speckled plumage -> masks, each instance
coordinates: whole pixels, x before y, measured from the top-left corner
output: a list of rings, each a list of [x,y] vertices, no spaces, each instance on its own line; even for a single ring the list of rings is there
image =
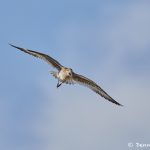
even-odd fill
[[[45,61],[52,66],[58,70],[58,72],[56,72],[52,71],[51,73],[54,77],[58,79],[58,82],[57,87],[58,87],[63,83],[69,84],[73,84],[77,83],[86,86],[92,90],[96,93],[103,97],[109,101],[117,105],[123,106],[121,104],[116,101],[111,97],[98,85],[93,81],[81,75],[74,73],[72,69],[71,68],[67,68],[63,66],[57,61],[51,57],[45,54],[31,50],[24,48],[23,48],[9,44],[13,47],[18,49],[35,57],[43,59]],[[62,83],[59,83],[60,82]]]

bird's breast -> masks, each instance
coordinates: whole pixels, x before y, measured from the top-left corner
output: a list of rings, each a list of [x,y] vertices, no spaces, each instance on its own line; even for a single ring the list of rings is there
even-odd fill
[[[63,81],[64,80],[67,78],[67,73],[66,75],[65,71],[61,70],[58,75],[58,78]]]

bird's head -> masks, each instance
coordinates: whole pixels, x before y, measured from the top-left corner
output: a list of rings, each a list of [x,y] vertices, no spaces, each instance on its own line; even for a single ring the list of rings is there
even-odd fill
[[[72,72],[73,72],[71,68],[67,68],[66,71],[67,75],[70,77],[72,77]]]

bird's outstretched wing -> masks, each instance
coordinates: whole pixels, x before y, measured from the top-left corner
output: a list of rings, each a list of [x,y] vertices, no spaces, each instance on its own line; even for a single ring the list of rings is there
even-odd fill
[[[122,105],[109,96],[104,90],[93,81],[81,75],[74,73],[72,75],[74,82],[81,84],[86,86],[95,92],[109,101],[117,105],[122,106],[124,105]]]
[[[40,58],[47,62],[49,64],[56,68],[56,69],[61,70],[62,66],[60,63],[51,57],[45,54],[31,50],[25,48],[17,47],[19,46],[15,46],[11,44],[10,43],[11,46],[20,50],[31,55],[35,57]]]

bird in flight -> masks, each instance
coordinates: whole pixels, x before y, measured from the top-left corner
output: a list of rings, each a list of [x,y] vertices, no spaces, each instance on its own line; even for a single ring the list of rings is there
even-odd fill
[[[95,92],[96,93],[103,97],[107,100],[117,105],[122,106],[121,104],[116,101],[105,92],[100,86],[90,79],[87,78],[82,75],[76,73],[70,68],[65,67],[61,65],[58,61],[47,55],[42,53],[31,50],[24,48],[23,48],[10,44],[11,46],[20,50],[35,57],[42,59],[52,66],[58,70],[57,72],[51,71],[51,73],[57,80],[58,78],[57,88],[61,86],[64,83],[69,84],[73,84],[77,83],[85,86],[89,88]]]

